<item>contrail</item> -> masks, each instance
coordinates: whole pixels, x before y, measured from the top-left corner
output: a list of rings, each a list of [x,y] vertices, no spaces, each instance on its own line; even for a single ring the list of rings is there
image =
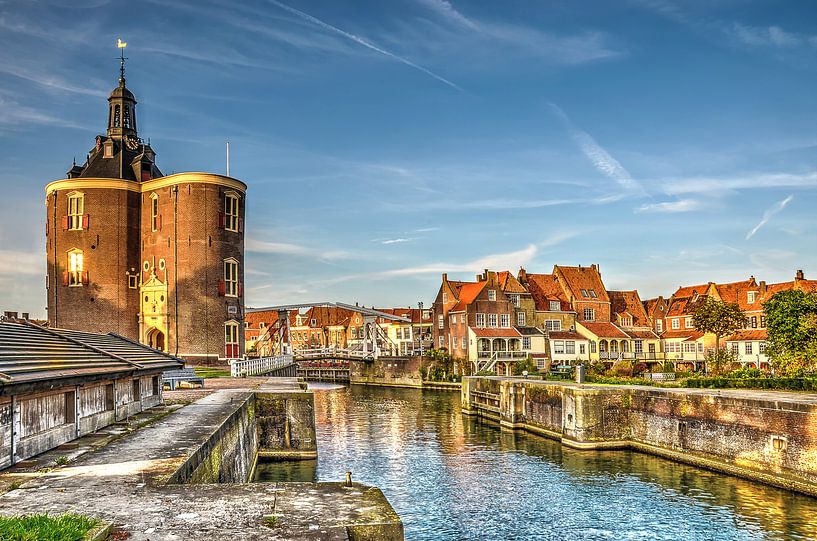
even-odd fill
[[[627,191],[645,193],[643,188],[617,160],[602,147],[587,133],[575,126],[565,112],[557,104],[549,103],[550,107],[564,123],[573,139],[578,145],[583,153],[593,164],[596,169],[604,175],[616,182]]]
[[[449,86],[463,92],[461,87],[449,80],[407,59],[383,49],[360,37],[329,24],[313,16],[275,0],[268,0],[273,4],[284,10],[289,12],[307,21],[326,29],[341,35],[367,48],[389,57],[397,61],[420,71]]]
[[[793,199],[794,195],[793,194],[764,211],[763,215],[759,223],[747,234],[746,239],[747,241],[751,238],[775,215],[782,211]]]

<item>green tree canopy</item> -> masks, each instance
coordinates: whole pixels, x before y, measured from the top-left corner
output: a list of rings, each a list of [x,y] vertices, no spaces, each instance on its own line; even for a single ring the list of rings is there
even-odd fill
[[[787,375],[799,375],[805,372],[814,372],[817,364],[817,293],[808,293],[798,290],[788,290],[777,293],[764,303],[768,340],[767,351],[775,368]]]
[[[726,303],[708,296],[706,296],[693,311],[693,324],[695,329],[701,332],[712,333],[716,338],[716,352],[720,350],[720,338],[746,326],[746,316],[743,310],[735,303]]]

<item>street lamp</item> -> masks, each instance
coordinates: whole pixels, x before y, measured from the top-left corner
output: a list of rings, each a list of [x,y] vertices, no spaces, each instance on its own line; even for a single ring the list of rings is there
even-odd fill
[[[419,331],[418,336],[420,353],[421,361],[423,356],[423,329],[422,325],[423,325],[422,319],[423,303],[422,301],[418,302],[419,311],[418,315],[419,325]]]

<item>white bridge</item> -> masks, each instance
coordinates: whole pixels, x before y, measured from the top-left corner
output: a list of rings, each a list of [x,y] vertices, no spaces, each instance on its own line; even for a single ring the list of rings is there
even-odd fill
[[[292,355],[282,355],[280,356],[255,358],[249,359],[233,359],[229,361],[231,374],[232,377],[240,377],[260,375],[265,374],[285,368],[289,366],[295,366],[295,362]]]

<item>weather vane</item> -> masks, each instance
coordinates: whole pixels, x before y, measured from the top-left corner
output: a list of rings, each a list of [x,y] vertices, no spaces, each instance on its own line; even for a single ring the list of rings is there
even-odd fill
[[[127,45],[127,42],[123,42],[119,37],[117,40],[117,47],[121,50],[120,57],[120,81],[124,83],[125,78],[124,74],[125,70],[125,60],[127,60],[127,57],[124,57],[124,50]]]

